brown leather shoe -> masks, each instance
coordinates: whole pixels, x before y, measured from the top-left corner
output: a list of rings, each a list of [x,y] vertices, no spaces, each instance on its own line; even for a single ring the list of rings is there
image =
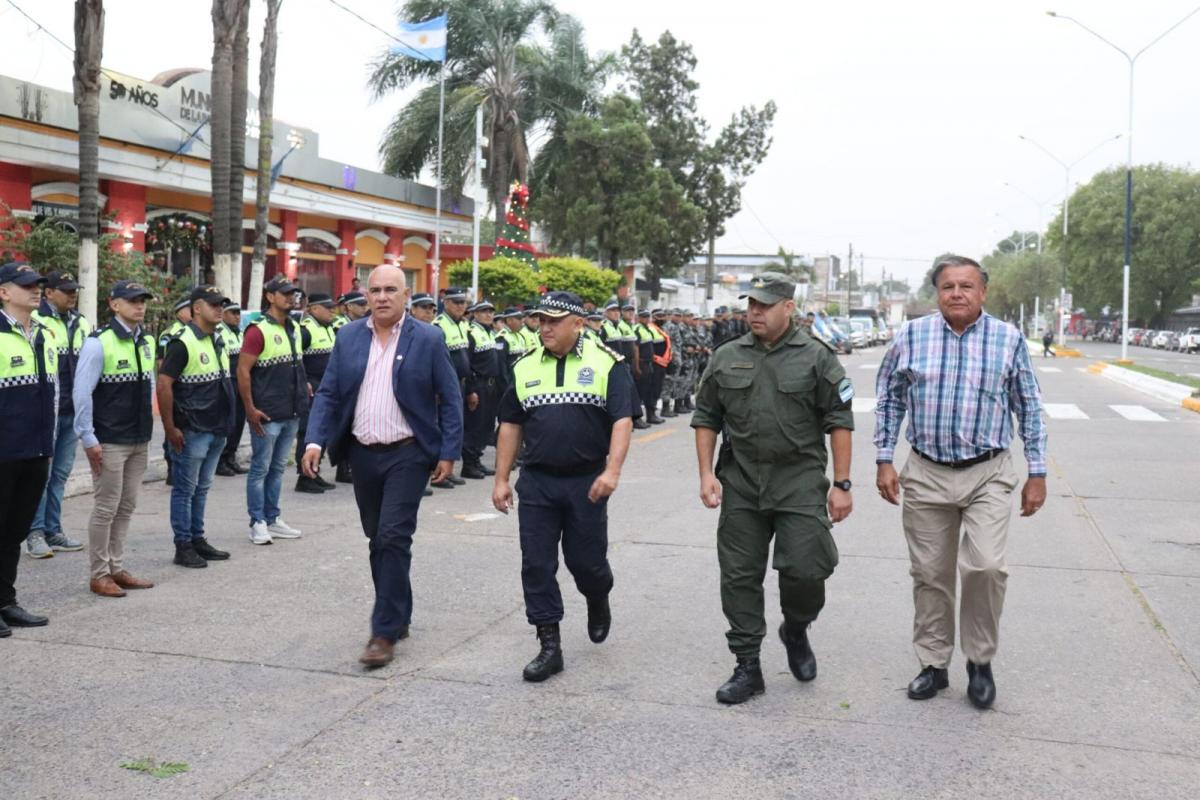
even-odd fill
[[[122,570],[111,575],[112,580],[120,587],[126,589],[148,589],[154,587],[154,583],[148,580],[135,577],[126,571]]]
[[[369,668],[376,668],[384,666],[392,661],[394,656],[394,643],[383,637],[375,636],[370,639],[359,660],[364,665]]]
[[[107,575],[100,578],[95,578],[90,581],[90,590],[96,594],[107,597],[124,597],[126,593],[114,580],[113,576]]]

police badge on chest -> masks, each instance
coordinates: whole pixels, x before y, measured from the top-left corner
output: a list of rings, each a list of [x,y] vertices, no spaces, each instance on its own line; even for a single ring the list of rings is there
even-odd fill
[[[594,384],[595,376],[594,369],[590,367],[584,367],[579,370],[577,377],[577,383],[581,385],[590,385]]]

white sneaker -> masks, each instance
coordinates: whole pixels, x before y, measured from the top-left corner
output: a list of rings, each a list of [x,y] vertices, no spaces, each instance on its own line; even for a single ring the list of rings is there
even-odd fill
[[[250,527],[249,538],[252,544],[259,545],[267,545],[272,544],[272,537],[265,522],[260,521],[252,523]]]
[[[300,538],[302,534],[300,530],[295,529],[285,523],[282,518],[277,518],[275,522],[267,526],[267,530],[271,537],[283,539],[291,539]]]

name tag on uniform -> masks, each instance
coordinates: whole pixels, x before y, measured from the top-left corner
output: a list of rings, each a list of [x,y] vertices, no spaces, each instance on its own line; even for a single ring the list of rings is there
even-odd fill
[[[540,385],[541,381],[537,380],[530,381],[525,383],[525,388],[531,388]]]
[[[729,365],[731,369],[753,369],[755,365],[749,362],[736,362]]]

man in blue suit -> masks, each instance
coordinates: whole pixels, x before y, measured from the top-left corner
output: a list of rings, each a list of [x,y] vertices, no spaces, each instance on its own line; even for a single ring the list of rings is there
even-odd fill
[[[371,271],[367,293],[372,316],[345,325],[339,332],[322,381],[312,401],[302,468],[310,477],[315,475],[326,450],[333,465],[349,462],[362,525],[369,542],[371,569],[376,595],[371,621],[371,637],[359,661],[371,669],[392,661],[396,641],[407,638],[412,609],[410,578],[411,550],[419,506],[427,481],[442,481],[452,474],[453,464],[460,456],[463,434],[463,410],[459,383],[441,331],[404,313],[409,294],[402,269],[387,264]]]

